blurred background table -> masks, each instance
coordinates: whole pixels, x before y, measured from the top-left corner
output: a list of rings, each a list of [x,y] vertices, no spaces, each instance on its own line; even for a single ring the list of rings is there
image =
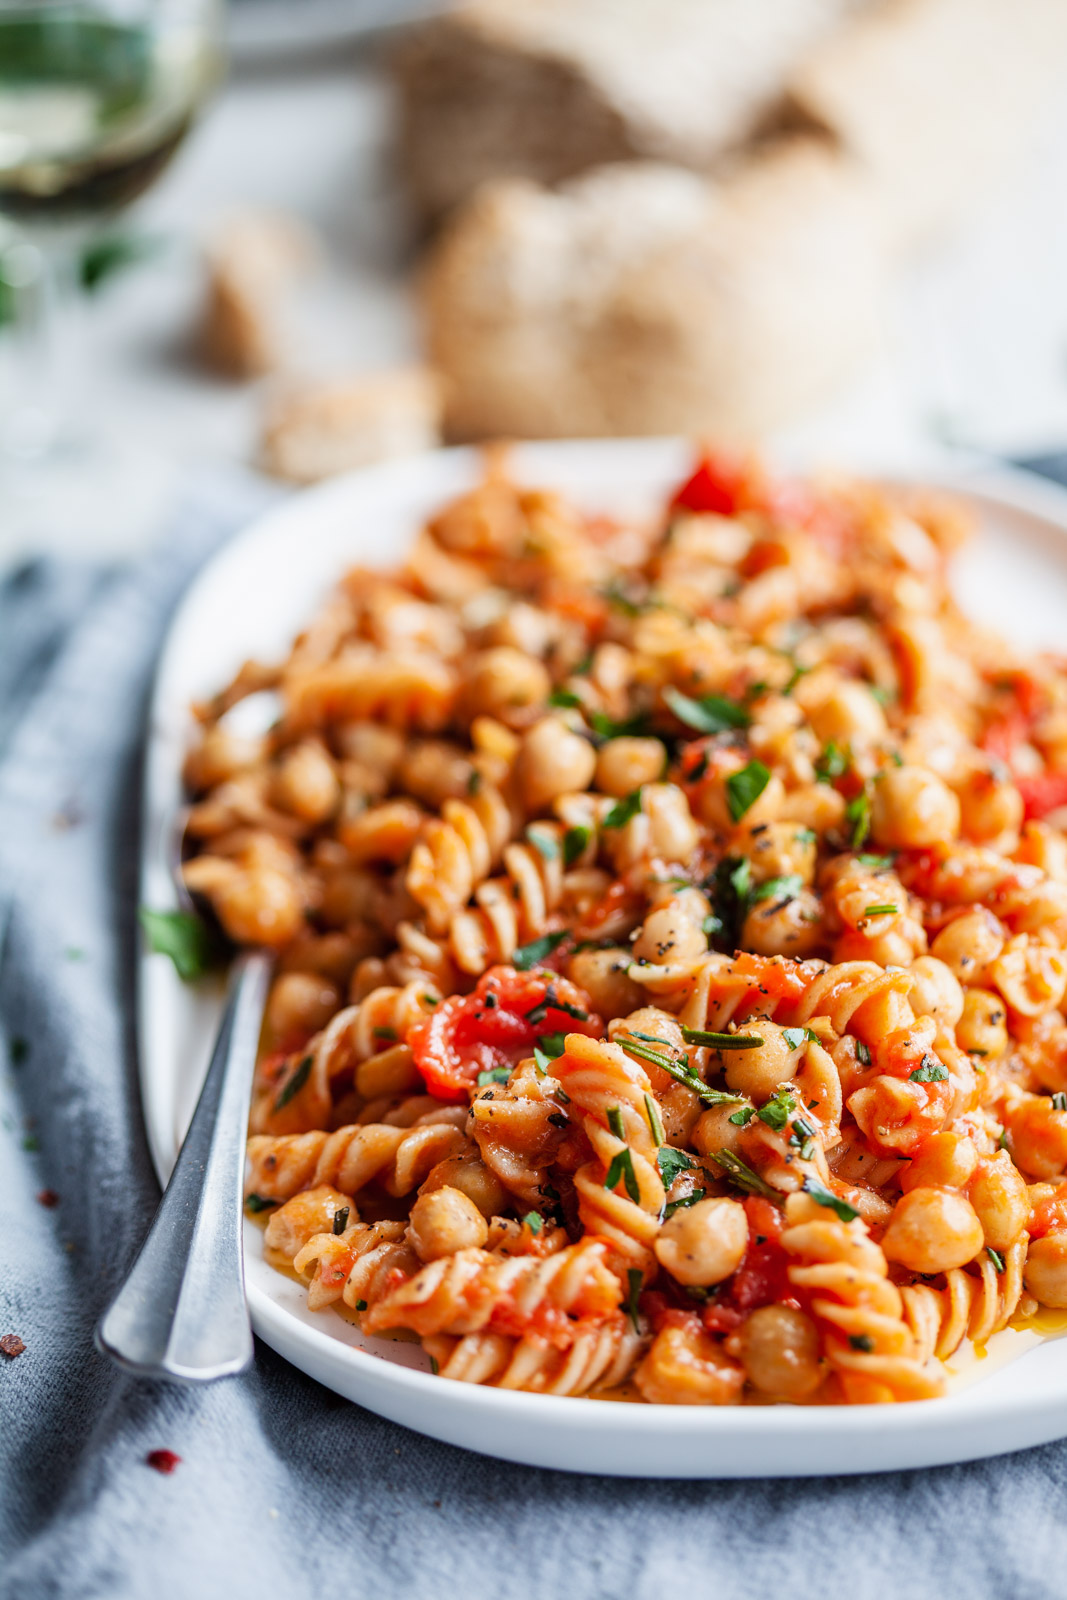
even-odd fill
[[[414,266],[414,233],[393,168],[391,103],[378,41],[362,47],[349,43],[297,62],[235,63],[221,93],[166,175],[136,211],[134,226],[162,242],[151,260],[102,289],[85,310],[87,400],[122,452],[123,466],[94,505],[80,505],[60,527],[36,518],[32,501],[8,499],[0,528],[0,560],[42,547],[91,556],[133,551],[152,540],[167,500],[190,469],[252,461],[262,398],[261,384],[231,384],[203,370],[190,345],[204,288],[200,244],[226,212],[264,206],[306,219],[326,239],[336,270],[318,314],[319,338],[352,369],[375,369],[412,359],[420,346],[410,281]],[[820,459],[951,442],[1001,453],[1037,453],[1067,440],[1067,98],[1049,110],[1025,171],[1015,171],[965,227],[913,257],[898,276],[882,356],[828,406],[781,436]]]

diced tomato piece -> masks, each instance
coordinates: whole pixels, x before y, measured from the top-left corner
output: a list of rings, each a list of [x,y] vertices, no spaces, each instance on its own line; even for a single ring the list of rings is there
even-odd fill
[[[1026,819],[1041,819],[1050,812],[1067,804],[1067,773],[1047,773],[1039,775],[1016,777],[1015,782],[1024,800],[1025,814]]]
[[[1010,763],[1016,748],[1028,738],[1030,727],[1028,720],[1020,711],[1016,710],[988,724],[979,742],[982,749],[992,756],[1006,763]]]
[[[531,1054],[536,1039],[545,1033],[580,1032],[596,1038],[604,1034],[603,1022],[592,1010],[588,996],[576,984],[541,969],[523,974],[508,966],[496,966],[485,973],[471,995],[453,997],[441,1003],[427,1019],[410,1030],[407,1041],[429,1092],[441,1099],[463,1104],[481,1072],[501,1067],[512,1068],[520,1059]]]
[[[697,513],[712,513],[727,517],[735,515],[746,503],[752,503],[748,495],[750,470],[741,463],[723,455],[709,454],[704,455],[691,475],[676,491],[670,503],[672,509],[688,510]]]

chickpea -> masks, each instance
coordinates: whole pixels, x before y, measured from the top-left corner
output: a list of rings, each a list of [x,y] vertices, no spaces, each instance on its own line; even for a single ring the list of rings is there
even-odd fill
[[[1011,1152],[1016,1164],[1025,1172],[1039,1179],[1050,1180],[1061,1177],[1067,1164],[1067,1111],[1058,1111],[1045,1096],[1033,1096],[1025,1099],[1008,1113],[1007,1120],[1010,1133]]]
[[[963,1189],[968,1183],[978,1168],[978,1156],[973,1143],[966,1135],[949,1132],[942,1132],[933,1135],[924,1143],[918,1155],[901,1171],[900,1180],[902,1189],[907,1192],[920,1187]]]
[[[809,708],[808,714],[810,723],[816,735],[824,745],[832,741],[840,745],[856,741],[873,742],[885,736],[888,726],[883,710],[867,686],[857,681],[846,679],[839,682],[825,698]]]
[[[732,1091],[746,1095],[760,1103],[773,1096],[780,1085],[793,1079],[798,1067],[797,1052],[789,1049],[780,1026],[764,1018],[756,1018],[743,1025],[742,1032],[761,1038],[763,1044],[749,1049],[730,1049],[724,1053],[726,1082]]]
[[[824,942],[821,904],[817,896],[807,888],[787,899],[772,897],[753,906],[745,917],[741,941],[744,948],[763,955],[786,955],[795,959],[803,959],[813,954]]]
[[[958,836],[960,827],[960,806],[958,798],[943,780],[926,768],[905,765],[898,768],[890,767],[872,787],[871,826],[872,837],[879,847],[891,849],[908,849],[950,841]]]
[[[542,813],[558,796],[587,789],[593,778],[596,765],[596,754],[591,744],[573,731],[559,717],[547,716],[535,723],[525,736],[517,758],[516,770],[526,810],[534,814]]]
[[[625,1016],[642,1004],[644,997],[643,989],[628,976],[632,957],[628,949],[616,948],[578,951],[571,959],[568,970],[569,977],[589,995],[594,1010],[602,1016],[609,1017]]]
[[[1009,941],[990,969],[990,976],[1004,998],[1015,1011],[1026,1017],[1035,1017],[1059,1006],[1067,989],[1067,960],[1057,948],[1037,942],[1024,934]]]
[[[998,777],[988,768],[979,767],[969,772],[957,789],[961,812],[961,828],[964,836],[978,842],[991,841],[1005,835],[1016,836],[1025,816],[1023,798],[1015,784]]]
[[[648,913],[633,947],[634,959],[665,965],[692,963],[707,952],[707,940],[700,926],[685,916],[678,906],[669,905]]]
[[[341,996],[336,985],[314,972],[294,971],[281,973],[273,983],[267,1005],[265,1023],[268,1036],[278,1048],[284,1048],[286,1041],[306,1039],[324,1027],[340,1006]]]
[[[332,735],[333,744],[342,758],[352,761],[369,772],[380,774],[388,786],[403,755],[405,747],[405,737],[395,730],[374,722],[349,722],[335,725]]]
[[[982,1052],[986,1057],[1002,1055],[1009,1045],[1005,1003],[1000,995],[983,988],[967,988],[964,993],[963,1010],[955,1028],[957,1041],[962,1050]]]
[[[198,792],[206,791],[256,766],[262,758],[264,751],[264,740],[240,737],[217,724],[206,729],[198,746],[192,750],[186,759],[183,774],[188,789]]]
[[[468,793],[473,768],[467,754],[457,746],[445,740],[427,740],[414,742],[405,752],[399,765],[398,784],[411,796],[432,808],[439,808],[448,798],[464,798]]]
[[[984,1238],[981,1224],[969,1200],[951,1190],[919,1187],[903,1195],[894,1210],[882,1239],[882,1247],[887,1258],[919,1273],[935,1273],[962,1266],[976,1256],[983,1246]]]
[[[489,715],[510,726],[521,726],[527,719],[531,709],[545,702],[551,690],[551,678],[542,662],[508,645],[475,653],[465,668],[463,697],[468,716]]]
[[[712,1156],[723,1150],[739,1153],[744,1130],[738,1125],[730,1122],[730,1116],[742,1107],[728,1103],[707,1109],[701,1114],[691,1134],[691,1140],[694,1147],[700,1154]]]
[[[946,1028],[954,1028],[962,1015],[964,1007],[964,993],[953,971],[942,961],[932,956],[922,956],[912,962],[909,969],[915,981],[910,998],[916,1016],[932,1016]]]
[[[725,1198],[711,1198],[678,1210],[661,1226],[653,1248],[660,1263],[678,1282],[688,1286],[708,1286],[721,1282],[738,1269],[747,1248],[749,1235],[747,1218],[743,1206],[736,1201]]]
[[[750,861],[752,879],[755,885],[782,875],[797,875],[809,886],[813,880],[816,860],[816,842],[811,830],[802,828],[797,822],[754,823],[746,829],[739,845]]]
[[[734,1404],[740,1400],[744,1381],[743,1369],[731,1361],[717,1342],[704,1332],[669,1325],[661,1330],[634,1375],[636,1385],[646,1401],[655,1404]]]
[[[1044,822],[1030,821],[1023,826],[1020,844],[1014,855],[1018,861],[1038,866],[1051,877],[1061,882],[1067,879],[1067,838]]]
[[[502,1183],[475,1151],[450,1156],[439,1162],[431,1169],[420,1189],[420,1195],[427,1195],[439,1189],[448,1188],[459,1191],[471,1201],[486,1219],[496,1216],[508,1203],[508,1194]]]
[[[359,1222],[358,1212],[349,1197],[327,1185],[299,1192],[273,1212],[266,1225],[264,1240],[266,1247],[284,1257],[290,1263],[308,1241],[319,1233],[332,1233],[337,1211],[348,1209],[347,1225]]]
[[[261,866],[238,871],[221,881],[211,896],[214,909],[226,933],[237,943],[282,947],[294,938],[304,925],[304,907],[299,889],[293,878],[276,868]]]
[[[1024,1270],[1024,1281],[1028,1290],[1044,1305],[1056,1308],[1067,1308],[1067,1232],[1054,1232],[1031,1242]]]
[[[750,1382],[761,1392],[789,1401],[798,1401],[813,1393],[822,1381],[818,1330],[811,1318],[802,1311],[783,1305],[765,1305],[752,1312],[741,1327],[738,1336],[738,1352]]]
[[[1006,935],[1002,925],[993,913],[982,907],[977,907],[950,921],[938,934],[931,946],[931,953],[948,967],[963,984],[972,984],[980,981],[987,966],[998,957],[1005,943]]]
[[[448,1185],[426,1193],[421,1191],[411,1210],[408,1228],[408,1239],[423,1262],[433,1261],[462,1249],[483,1247],[488,1237],[488,1228],[485,1218],[472,1199],[460,1190]]]
[[[654,783],[646,786],[643,792],[643,808],[648,824],[648,844],[651,852],[666,861],[684,863],[690,860],[699,843],[700,833],[690,811],[686,796],[678,787],[667,783]]]
[[[821,836],[832,829],[839,829],[843,825],[847,803],[844,797],[836,790],[823,783],[811,783],[791,791],[787,794],[778,814],[780,820],[787,820],[800,827],[807,827]]]
[[[340,787],[334,766],[327,752],[315,742],[309,741],[293,747],[284,754],[274,774],[272,789],[274,802],[284,810],[306,822],[316,824],[326,821],[336,810],[340,797]]]
[[[1006,1250],[1014,1243],[1029,1222],[1031,1207],[1027,1185],[1006,1151],[1002,1150],[982,1160],[968,1186],[968,1196],[982,1225],[986,1244],[996,1250]]]
[[[620,737],[608,741],[600,750],[596,762],[596,787],[604,793],[621,798],[647,783],[654,783],[662,778],[666,764],[666,749],[660,740],[650,738]]]

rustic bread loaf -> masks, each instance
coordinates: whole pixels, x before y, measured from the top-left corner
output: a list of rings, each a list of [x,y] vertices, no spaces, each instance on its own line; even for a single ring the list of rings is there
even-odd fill
[[[900,243],[954,223],[1024,149],[1033,132],[1035,115],[1067,75],[1067,0],[883,0],[882,4],[862,12],[813,48],[791,73],[779,124],[829,134],[869,175],[891,239]]]
[[[430,255],[423,286],[430,351],[446,383],[446,430],[451,437],[599,435],[710,431],[720,435],[757,433],[807,406],[868,353],[876,339],[883,304],[882,249],[864,186],[845,162],[813,140],[799,138],[763,151],[717,183],[675,168],[640,163],[607,167],[550,191],[519,179],[486,186],[452,223]]]
[[[402,145],[407,181],[422,211],[433,218],[468,196],[481,181],[508,174],[554,183],[596,165],[637,157],[703,167],[723,149],[741,139],[769,101],[778,96],[787,71],[815,40],[864,0],[581,0],[464,0],[447,13],[411,29],[395,58],[401,103]]]

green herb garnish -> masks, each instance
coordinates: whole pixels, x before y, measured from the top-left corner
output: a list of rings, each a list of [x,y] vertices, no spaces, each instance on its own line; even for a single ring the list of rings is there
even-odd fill
[[[195,913],[178,911],[160,912],[140,907],[138,917],[150,951],[170,957],[182,982],[188,982],[200,977],[214,965],[219,953],[218,942],[209,926]]]
[[[817,1033],[808,1026],[782,1028],[782,1037],[790,1051],[794,1051],[802,1045],[805,1040],[817,1043],[821,1042]]]
[[[478,1073],[476,1082],[479,1087],[495,1084],[506,1084],[509,1080],[511,1073],[511,1068],[504,1066],[500,1066],[489,1069],[484,1069]]]
[[[796,1109],[796,1101],[787,1086],[781,1086],[773,1098],[767,1101],[757,1112],[758,1118],[775,1131],[783,1130],[789,1118]]]
[[[736,1112],[729,1115],[728,1121],[737,1126],[744,1127],[750,1122],[755,1114],[755,1108],[752,1106],[744,1106]]]
[[[769,770],[759,759],[753,759],[745,767],[729,776],[726,781],[727,802],[732,820],[736,823],[748,812],[770,782],[771,775]]]
[[[675,1214],[678,1209],[693,1206],[706,1197],[707,1193],[706,1189],[699,1189],[674,1201],[668,1202],[664,1208],[663,1219],[665,1221]]]
[[[855,1050],[857,1061],[864,1066],[870,1066],[872,1063],[872,1056],[869,1046],[861,1040],[857,1040]]]
[[[853,849],[857,849],[864,843],[870,828],[870,817],[871,809],[869,797],[865,790],[846,805],[845,816],[851,827],[850,843]]]
[[[869,917],[887,915],[893,915],[897,914],[899,909],[897,905],[893,903],[885,903],[881,904],[870,905],[865,908],[864,915]]]
[[[548,704],[553,707],[566,708],[580,708],[582,703],[579,697],[572,691],[560,687],[552,691],[548,697]]]
[[[721,1150],[710,1157],[737,1186],[753,1194],[781,1203],[783,1197],[768,1184],[744,1160],[727,1150]]]
[[[863,1334],[849,1336],[849,1343],[852,1349],[866,1353],[873,1353],[875,1349],[875,1344],[873,1338],[869,1335]]]
[[[655,1100],[646,1092],[643,1098],[648,1122],[653,1139],[657,1146],[663,1146],[665,1138],[661,1120]]]
[[[638,1302],[644,1276],[639,1268],[629,1268],[627,1273],[629,1288],[627,1299],[627,1311],[631,1319],[635,1332],[639,1331],[639,1311]]]
[[[929,1057],[924,1057],[922,1064],[909,1074],[909,1080],[918,1083],[943,1082],[948,1080],[948,1074],[944,1066],[938,1061]]]
[[[310,1075],[313,1063],[313,1057],[309,1054],[304,1057],[283,1087],[275,1101],[273,1110],[277,1113],[284,1109],[306,1084]]]
[[[1067,1093],[1063,1092],[1056,1092],[1051,1097],[1051,1102],[1054,1109],[1058,1111],[1067,1111]]]
[[[850,763],[850,751],[841,747],[834,741],[829,741],[814,764],[815,773],[818,780],[830,785],[846,771]]]
[[[693,1169],[696,1164],[686,1153],[664,1144],[657,1152],[656,1159],[660,1175],[665,1189],[669,1190],[674,1182],[681,1173]]]
[[[245,1197],[245,1206],[253,1215],[276,1206],[281,1203],[274,1199],[265,1198],[253,1193]]]
[[[764,1046],[763,1036],[752,1034],[736,1034],[694,1029],[683,1027],[682,1032],[686,1042],[693,1045],[707,1047],[719,1050],[746,1050]]]
[[[561,1033],[542,1034],[534,1044],[534,1056],[535,1066],[541,1075],[546,1075],[553,1061],[563,1054],[565,1050],[565,1035]]]
[[[343,1234],[348,1225],[350,1210],[349,1206],[343,1206],[338,1208],[334,1215],[332,1228],[333,1234],[338,1236]]]
[[[857,864],[866,870],[877,872],[889,869],[893,866],[895,858],[892,854],[882,854],[859,853],[855,858]]]
[[[609,1166],[603,1187],[613,1191],[622,1180],[630,1199],[636,1204],[640,1203],[640,1191],[634,1169],[631,1151],[628,1147],[616,1153]]]
[[[998,1274],[1002,1274],[1005,1269],[1005,1264],[1003,1256],[996,1250],[991,1247],[987,1246],[986,1253],[995,1270]]]
[[[575,825],[567,828],[563,842],[563,853],[565,866],[570,867],[580,857],[585,850],[591,836],[591,829],[584,825]]]
[[[512,953],[510,959],[512,967],[522,971],[530,970],[546,960],[561,943],[569,937],[569,930],[563,929],[542,936],[516,948]]]
[[[481,788],[482,780],[482,773],[475,769],[470,772],[467,781],[467,792],[472,796],[477,794]]]
[[[832,1210],[841,1222],[848,1222],[858,1217],[860,1213],[846,1201],[838,1197],[816,1177],[805,1177],[803,1188],[817,1203]]]
[[[751,891],[750,902],[755,904],[771,898],[787,900],[795,898],[804,887],[804,880],[797,874],[784,874],[768,879]]]
[[[530,1211],[523,1216],[522,1222],[530,1231],[535,1236],[541,1232],[543,1225],[543,1218],[537,1211]]]
[[[617,829],[623,827],[641,811],[642,797],[642,791],[640,787],[620,800],[609,810],[604,819],[602,826],[606,829]]]
[[[663,690],[663,700],[676,717],[685,725],[704,734],[716,734],[749,726],[751,719],[749,713],[738,703],[728,698],[713,694],[694,699],[669,686]]]
[[[626,1136],[622,1116],[621,1107],[614,1106],[607,1109],[607,1121],[610,1131],[621,1141],[626,1142]]]

